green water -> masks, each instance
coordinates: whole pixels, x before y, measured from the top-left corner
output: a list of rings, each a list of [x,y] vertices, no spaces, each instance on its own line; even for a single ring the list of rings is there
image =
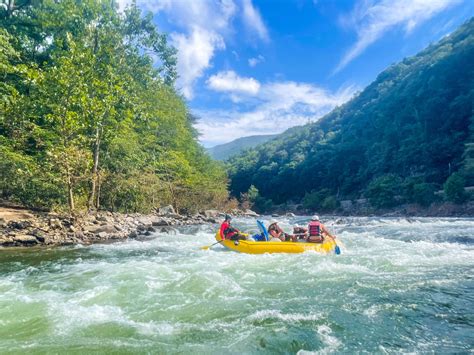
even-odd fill
[[[290,255],[248,255],[229,252],[218,246],[209,251],[199,250],[200,246],[212,243],[215,226],[192,227],[169,233],[157,234],[146,239],[111,244],[43,250],[0,250],[0,353],[202,353],[282,353],[293,354],[345,352],[397,353],[402,352],[438,352],[473,353],[474,346],[474,219],[378,219],[358,218],[338,220],[331,218],[326,222],[343,243],[342,255],[320,255],[313,253]],[[306,222],[302,217],[283,221],[283,226],[288,230],[294,221]],[[241,227],[253,227],[253,220],[236,220]]]

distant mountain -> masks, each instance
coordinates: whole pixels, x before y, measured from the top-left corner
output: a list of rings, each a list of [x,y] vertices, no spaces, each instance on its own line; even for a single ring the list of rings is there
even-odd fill
[[[386,69],[367,87],[349,102],[335,109],[317,122],[288,130],[271,141],[258,146],[230,159],[229,170],[231,194],[238,197],[253,185],[259,190],[261,210],[276,203],[302,202],[305,207],[320,210],[333,210],[340,200],[366,197],[375,208],[390,207],[403,202],[415,202],[427,205],[437,198],[433,192],[448,185],[453,191],[474,181],[474,17],[453,33],[416,55]]]
[[[208,153],[216,160],[225,160],[233,156],[237,155],[241,153],[245,150],[266,142],[274,138],[279,135],[253,135],[255,136],[250,136],[239,138],[233,141],[210,148],[207,149]]]

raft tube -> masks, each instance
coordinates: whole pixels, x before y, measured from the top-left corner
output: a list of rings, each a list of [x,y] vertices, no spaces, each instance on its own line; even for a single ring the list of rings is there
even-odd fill
[[[324,254],[331,253],[335,253],[336,243],[330,238],[326,238],[323,243],[284,242],[274,242],[270,241],[266,242],[259,242],[247,240],[241,240],[237,241],[225,240],[223,242],[218,230],[215,237],[216,241],[222,241],[220,244],[231,250],[243,253],[253,254],[276,253],[301,253],[309,251],[313,251]]]

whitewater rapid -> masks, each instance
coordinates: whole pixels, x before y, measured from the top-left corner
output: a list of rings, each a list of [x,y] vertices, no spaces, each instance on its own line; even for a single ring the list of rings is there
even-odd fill
[[[317,253],[248,255],[231,252],[218,245],[205,252],[199,247],[214,243],[215,225],[187,227],[160,233],[142,239],[107,244],[49,249],[0,250],[0,353],[36,352],[167,353],[279,353],[298,354],[344,352],[474,352],[474,219],[394,218],[351,218],[327,217],[324,221],[342,243],[342,255],[321,255]],[[281,218],[283,228],[289,232],[294,223],[305,224],[308,217]],[[245,230],[256,231],[255,220],[238,219],[233,223]]]

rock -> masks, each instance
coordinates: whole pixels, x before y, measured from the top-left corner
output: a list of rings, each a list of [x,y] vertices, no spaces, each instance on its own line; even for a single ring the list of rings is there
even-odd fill
[[[132,231],[132,233],[131,231],[128,237],[131,238],[136,238],[138,237],[138,233],[136,231]]]
[[[32,235],[17,235],[12,239],[16,242],[29,245],[33,245],[38,243],[38,241],[36,237]]]
[[[117,231],[117,229],[112,225],[99,225],[101,226],[93,225],[89,225],[91,226],[87,226],[84,228],[85,230],[94,234],[105,233],[116,233]]]
[[[151,232],[152,233],[156,232],[156,229],[152,226],[151,226],[147,228],[147,232]]]
[[[162,218],[157,218],[150,221],[152,222],[152,226],[165,226],[169,225],[169,222],[166,220]]]
[[[5,246],[9,246],[13,245],[13,238],[5,236],[1,237],[0,238],[0,245]]]
[[[108,218],[104,216],[96,216],[96,218],[95,219],[100,222],[108,222]]]
[[[246,216],[253,217],[257,217],[259,216],[256,212],[249,209],[248,209],[244,211],[244,215]]]
[[[96,234],[98,235],[97,236],[101,239],[107,239],[108,233],[106,232],[100,232]]]
[[[220,212],[216,210],[211,209],[209,210],[204,211],[204,213],[205,217],[209,218],[212,217],[216,218],[220,216],[221,214]]]
[[[8,227],[12,229],[16,229],[20,230],[25,229],[31,227],[32,224],[31,221],[10,221],[10,223],[8,223]]]
[[[49,221],[49,225],[51,228],[60,229],[63,227],[60,220],[56,218],[51,218]]]
[[[152,225],[152,222],[150,218],[146,216],[142,216],[137,219],[140,224],[143,225],[147,227]]]
[[[291,212],[289,212],[284,215],[287,217],[295,217],[295,214]]]
[[[168,206],[161,207],[158,209],[158,213],[159,215],[163,215],[176,214],[176,212],[173,206],[172,205],[168,205]]]

